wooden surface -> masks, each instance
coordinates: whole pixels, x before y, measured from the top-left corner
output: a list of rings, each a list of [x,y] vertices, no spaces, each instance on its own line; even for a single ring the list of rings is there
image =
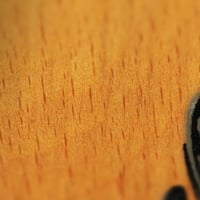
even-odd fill
[[[200,69],[200,2],[191,0],[93,0],[0,0],[0,199],[5,200],[100,200],[104,199],[119,200],[152,200],[161,199],[165,192],[175,184],[180,184],[186,187],[192,200],[193,196],[183,157],[182,145],[185,140],[186,115],[189,103],[199,89],[200,83],[199,75]]]

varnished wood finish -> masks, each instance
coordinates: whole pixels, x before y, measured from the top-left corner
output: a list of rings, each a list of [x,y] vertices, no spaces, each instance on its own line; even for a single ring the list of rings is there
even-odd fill
[[[186,115],[189,103],[199,89],[200,83],[200,2],[191,0],[74,0],[0,0],[0,200],[50,200],[100,200],[104,199],[119,200],[123,199],[128,200],[160,200],[168,188],[175,184],[180,184],[186,187],[192,200],[193,196],[184,161],[182,147],[185,140]]]

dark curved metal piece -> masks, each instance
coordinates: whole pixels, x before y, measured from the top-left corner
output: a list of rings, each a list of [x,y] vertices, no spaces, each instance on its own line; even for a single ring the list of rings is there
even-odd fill
[[[185,145],[184,146],[184,151],[186,164],[189,176],[197,199],[200,199],[200,96],[198,95],[192,102],[189,110],[187,124],[187,140]]]
[[[187,138],[186,142],[183,146],[185,161],[187,168],[188,174],[192,184],[197,200],[200,200],[200,94],[198,94],[194,99],[191,104],[190,107],[188,114],[187,123]],[[178,186],[176,186],[171,189],[170,189],[165,198],[165,200],[186,200],[187,198],[185,191],[182,187]]]

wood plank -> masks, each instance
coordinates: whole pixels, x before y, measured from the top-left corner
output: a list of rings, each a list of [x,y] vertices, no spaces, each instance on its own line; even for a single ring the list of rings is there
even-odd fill
[[[0,199],[8,200],[17,199],[23,200],[28,199],[55,199],[60,200],[69,199],[111,199],[115,200],[128,199],[162,199],[163,194],[173,185],[180,184],[184,186],[189,193],[190,199],[194,199],[183,156],[182,146],[185,141],[186,127],[186,115],[189,103],[199,89],[200,51],[200,2],[187,0],[156,0],[152,1],[144,0],[104,0],[100,1],[84,0],[7,0],[0,2],[0,181]]]

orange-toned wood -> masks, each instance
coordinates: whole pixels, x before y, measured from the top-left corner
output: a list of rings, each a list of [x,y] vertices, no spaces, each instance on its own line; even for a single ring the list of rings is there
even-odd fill
[[[180,184],[186,187],[191,199],[193,199],[192,189],[187,174],[183,156],[182,145],[185,140],[186,115],[189,103],[199,89],[200,83],[200,2],[191,0],[133,0],[8,0],[0,0],[0,199],[5,200],[55,200],[98,200],[103,199],[122,200],[147,199],[151,200],[162,199],[163,194],[174,184]]]

